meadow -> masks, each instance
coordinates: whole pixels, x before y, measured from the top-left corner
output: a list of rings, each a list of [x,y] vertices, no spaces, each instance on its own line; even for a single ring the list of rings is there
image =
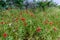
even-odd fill
[[[31,10],[26,10],[14,9],[10,9],[0,12],[0,40],[60,40],[60,9],[58,8],[53,7],[51,8],[46,9],[46,11],[40,11],[38,7],[35,11],[36,12],[32,12]]]

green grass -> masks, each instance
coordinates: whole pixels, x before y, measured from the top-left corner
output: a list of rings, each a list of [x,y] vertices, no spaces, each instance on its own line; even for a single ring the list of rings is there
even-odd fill
[[[28,11],[24,10],[15,9],[7,10],[0,12],[0,40],[58,40],[58,39],[60,36],[60,9],[56,8],[48,8],[50,9],[46,9],[45,13],[44,11],[40,11],[37,9],[36,8],[35,13],[30,11],[31,10],[26,10]]]

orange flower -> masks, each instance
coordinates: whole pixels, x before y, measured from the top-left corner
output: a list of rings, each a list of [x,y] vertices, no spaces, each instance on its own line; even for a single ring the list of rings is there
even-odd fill
[[[22,21],[25,21],[25,18],[21,18]]]
[[[4,32],[3,37],[6,38],[7,36],[6,32],[5,34]]]
[[[0,24],[6,24],[4,22],[0,22]]]
[[[53,30],[56,31],[57,31],[56,27],[54,27]]]
[[[53,22],[48,23],[51,25],[53,25]]]
[[[36,31],[39,32],[41,31],[41,28],[39,27],[37,27]]]

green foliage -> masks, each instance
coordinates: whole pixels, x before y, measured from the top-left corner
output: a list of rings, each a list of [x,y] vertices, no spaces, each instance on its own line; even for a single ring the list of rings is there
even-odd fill
[[[32,8],[35,9],[35,6],[34,5],[39,5],[40,9],[42,9],[45,10],[47,7],[53,7],[53,6],[55,7],[56,6],[56,3],[54,3],[53,1],[41,1],[36,4],[36,1],[35,0],[33,0],[34,4],[32,3],[32,4],[28,4],[28,3],[26,3],[26,5],[23,4],[23,3],[25,0],[6,0],[6,1],[4,1],[2,0],[0,1],[0,10],[3,7],[3,8],[9,8],[9,7],[12,7],[13,4],[13,7],[16,7],[17,8],[17,7],[19,8],[22,9],[23,7],[26,7],[26,10],[27,8],[30,5]],[[27,2],[29,2],[27,1]],[[33,6],[33,7],[32,6]]]
[[[21,8],[23,7],[23,1],[25,0],[14,0],[15,5]]]
[[[2,12],[0,12],[0,40],[55,40],[59,37],[57,36],[60,36],[60,9],[56,8],[50,8],[49,10],[48,8],[46,12],[39,11],[39,9],[35,11],[37,11],[38,12],[34,13],[29,10],[24,10],[16,9],[6,10]]]
[[[51,7],[55,7],[57,4],[52,1],[39,1],[41,2],[37,3],[39,6],[41,10],[41,7],[44,11],[45,9],[46,8]]]
[[[6,5],[6,3],[5,2],[1,0],[0,3],[0,7],[5,7]]]
[[[13,5],[17,7],[22,8],[23,6],[23,1],[25,0],[12,0],[14,1],[10,0],[6,0],[6,1],[1,0],[0,3],[0,9],[1,7],[5,8],[11,7],[11,5]],[[9,7],[7,7],[7,6],[8,6]]]

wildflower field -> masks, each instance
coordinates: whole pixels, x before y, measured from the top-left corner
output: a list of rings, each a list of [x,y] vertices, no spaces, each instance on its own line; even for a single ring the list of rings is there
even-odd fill
[[[15,9],[11,9],[0,12],[0,40],[60,40],[60,9],[56,8],[51,8],[47,9],[44,13],[44,11],[41,11],[37,9],[36,8],[35,12],[33,12],[30,10],[23,10]]]

